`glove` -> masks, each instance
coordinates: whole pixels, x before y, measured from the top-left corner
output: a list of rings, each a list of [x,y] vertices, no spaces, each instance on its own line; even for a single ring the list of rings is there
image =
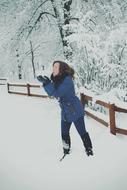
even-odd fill
[[[37,76],[38,81],[43,83],[44,79],[40,74],[39,76]]]
[[[44,76],[39,75],[38,77],[37,75],[37,79],[40,80],[38,81],[43,83],[43,87],[44,86],[51,82],[51,80],[46,76],[42,77]]]
[[[50,83],[52,81],[46,76],[42,77],[46,80],[43,82],[43,86],[44,86]]]

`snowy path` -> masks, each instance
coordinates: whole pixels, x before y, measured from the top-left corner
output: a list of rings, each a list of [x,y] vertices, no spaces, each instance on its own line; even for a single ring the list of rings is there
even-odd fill
[[[127,137],[122,135],[113,136],[109,133],[109,129],[99,124],[90,118],[86,117],[86,125],[93,141],[95,155],[92,157],[87,157],[84,151],[83,145],[73,125],[71,129],[72,145],[72,151],[71,155],[67,156],[63,162],[59,162],[59,159],[62,155],[62,146],[60,134],[60,111],[56,101],[47,99],[33,98],[22,96],[9,95],[0,89],[0,113],[1,117],[0,134],[0,190],[75,190],[126,190],[127,184],[126,178],[127,174],[126,162],[127,160]]]

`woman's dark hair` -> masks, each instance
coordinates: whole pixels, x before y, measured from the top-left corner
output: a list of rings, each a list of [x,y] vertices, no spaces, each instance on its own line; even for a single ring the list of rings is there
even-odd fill
[[[55,63],[59,63],[60,67],[59,65],[59,75],[61,75],[66,74],[70,76],[74,79],[74,76],[75,72],[73,68],[69,66],[66,62],[60,61],[54,61],[53,63],[53,67]]]

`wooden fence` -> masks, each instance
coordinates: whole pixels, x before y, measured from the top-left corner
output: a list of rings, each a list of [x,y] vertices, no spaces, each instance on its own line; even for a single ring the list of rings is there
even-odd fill
[[[40,88],[40,85],[30,84],[26,83],[28,84],[21,84],[7,83],[7,87],[8,93],[22,95],[32,96],[36,97],[40,97],[45,98],[50,97],[46,95],[42,95],[40,94],[41,95],[37,94],[31,93],[31,88]],[[10,87],[15,87],[26,88],[26,92],[16,92],[11,90]]]
[[[117,134],[115,133],[119,133],[122,134],[127,135],[127,130],[125,129],[118,128],[116,127],[115,116],[115,112],[120,112],[127,113],[127,110],[116,106],[115,104],[111,104],[104,102],[100,100],[98,100],[97,99],[96,104],[98,104],[104,107],[108,108],[109,112],[109,122],[105,121],[102,119],[98,117],[92,113],[88,111],[85,111],[87,115],[93,118],[94,119],[107,127],[110,126],[110,132],[115,135]],[[92,101],[92,97],[85,95],[81,93],[80,96],[81,94],[81,101],[84,106],[87,103],[85,102]]]
[[[107,103],[100,100],[97,100],[96,103],[108,109],[109,111],[109,122],[106,121],[100,118],[89,111],[85,110],[86,114],[94,119],[107,127],[110,126],[110,132],[115,135],[118,133],[122,134],[127,135],[127,130],[125,129],[118,128],[116,127],[115,116],[115,112],[120,112],[127,113],[127,110],[122,108],[118,107],[114,104]],[[46,97],[52,98],[46,95],[37,94],[31,93],[31,88],[40,88],[40,85],[32,84],[21,84],[7,83],[7,87],[8,93],[22,95],[32,96],[37,97],[48,98]],[[81,93],[80,95],[82,104],[85,105],[87,101],[92,101],[92,97],[85,95]],[[9,88],[11,87],[16,87],[25,88],[26,90],[26,92],[21,92],[13,91]]]
[[[7,81],[8,80],[4,78],[0,78],[0,85],[6,85]]]

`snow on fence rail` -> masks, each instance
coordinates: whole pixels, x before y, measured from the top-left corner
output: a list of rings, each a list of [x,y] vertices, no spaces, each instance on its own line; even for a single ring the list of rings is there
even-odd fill
[[[91,117],[97,121],[101,123],[107,127],[110,126],[110,132],[115,135],[117,134],[115,133],[119,133],[122,134],[127,135],[127,130],[125,129],[118,128],[116,127],[115,116],[115,112],[120,112],[127,113],[127,110],[122,108],[118,107],[114,104],[107,103],[100,100],[96,100],[96,104],[98,104],[109,109],[109,122],[106,121],[100,118],[89,111],[85,110],[87,111],[85,111],[87,115]],[[82,104],[85,105],[87,101],[92,101],[93,98],[89,96],[85,95],[82,92],[80,95]]]
[[[36,88],[41,89],[40,86],[41,85],[32,84],[26,83],[28,84],[21,84],[7,83],[7,87],[8,93],[20,95],[24,95],[38,97],[46,98],[50,96],[44,95],[37,93],[36,94],[32,92],[32,88],[36,89],[38,89]],[[14,87],[20,88],[20,92],[16,90],[15,92]],[[11,87],[13,87],[13,90],[11,90]]]
[[[7,81],[7,79],[5,78],[0,78],[0,85],[6,85]]]

